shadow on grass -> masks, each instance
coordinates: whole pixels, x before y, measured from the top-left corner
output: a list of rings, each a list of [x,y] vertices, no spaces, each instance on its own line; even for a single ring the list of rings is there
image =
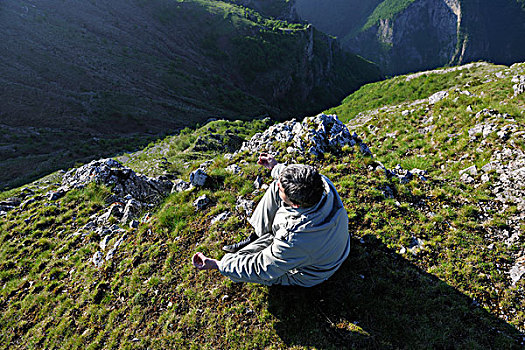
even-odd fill
[[[277,333],[286,344],[320,348],[393,349],[403,348],[414,349],[523,349],[523,335],[517,329],[478,306],[473,300],[434,276],[427,273],[387,248],[376,239],[367,237],[365,245],[353,239],[351,255],[341,268],[332,278],[320,285],[312,288],[284,287],[271,287],[269,293],[269,310],[278,320],[275,326]]]

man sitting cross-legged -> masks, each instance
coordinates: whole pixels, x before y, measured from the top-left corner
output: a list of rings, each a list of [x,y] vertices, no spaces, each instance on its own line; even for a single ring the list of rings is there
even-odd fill
[[[228,252],[220,261],[210,258],[199,252],[194,255],[192,260],[195,267],[201,270],[218,269],[220,273],[236,282],[251,282],[269,285],[277,284],[310,287],[325,281],[339,268],[350,252],[350,242],[347,213],[334,186],[325,176],[321,175],[312,166],[295,164],[287,166],[280,164],[270,155],[264,153],[259,156],[258,163],[272,170],[272,176],[276,179],[269,187],[249,220],[255,231],[248,239],[222,248]]]

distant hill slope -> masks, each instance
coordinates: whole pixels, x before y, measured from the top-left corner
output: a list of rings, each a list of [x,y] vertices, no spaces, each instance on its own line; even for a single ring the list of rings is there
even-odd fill
[[[523,1],[509,0],[486,1],[482,0],[465,1],[461,0],[381,0],[366,1],[316,0],[295,0],[295,10],[300,18],[311,23],[327,33],[338,36],[346,48],[378,63],[386,74],[392,75],[434,68],[450,64],[460,64],[478,60],[484,60],[502,64],[510,64],[525,60],[525,14]]]
[[[311,27],[267,19],[255,11],[221,1],[190,0],[186,1],[155,0],[151,1],[16,1],[1,2],[0,11],[2,46],[0,53],[0,100],[0,187],[55,169],[142,144],[159,135],[215,117],[224,118],[251,118],[265,116],[280,119],[312,113],[337,103],[347,94],[364,83],[381,78],[377,68],[364,60],[343,52],[334,41]]]

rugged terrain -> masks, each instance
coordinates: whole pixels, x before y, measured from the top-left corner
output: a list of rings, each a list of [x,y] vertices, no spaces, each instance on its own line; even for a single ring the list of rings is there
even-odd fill
[[[354,348],[373,349],[426,348],[521,349],[525,343],[525,262],[524,239],[525,63],[507,66],[478,63],[464,66],[417,73],[363,86],[337,106],[316,117],[277,123],[267,118],[250,122],[215,120],[195,130],[188,128],[135,152],[55,173],[37,181],[1,194],[0,255],[0,343],[3,348],[20,349],[231,348]],[[352,248],[349,258],[330,280],[312,289],[273,287],[233,283],[216,273],[200,272],[191,267],[190,258],[196,250],[220,258],[222,245],[239,240],[250,232],[246,218],[270,181],[268,172],[255,164],[258,151],[272,151],[281,161],[313,163],[335,183],[349,214]]]
[[[486,1],[482,0],[382,0],[367,1],[317,0],[295,0],[292,7],[296,15],[301,19],[311,23],[324,32],[337,36],[345,47],[379,64],[385,74],[392,75],[481,60],[502,64],[510,64],[525,60],[525,12],[523,1],[509,0]],[[284,11],[285,17],[290,11]]]
[[[191,0],[187,1],[143,0],[52,1],[12,0],[0,3],[2,49],[0,53],[0,100],[0,188],[21,184],[51,171],[120,151],[144,146],[150,141],[186,126],[204,122],[210,118],[250,119],[267,116],[280,119],[316,112],[340,102],[346,95],[366,82],[381,79],[377,67],[362,59],[343,52],[335,41],[310,26],[271,19],[247,8],[222,1]]]

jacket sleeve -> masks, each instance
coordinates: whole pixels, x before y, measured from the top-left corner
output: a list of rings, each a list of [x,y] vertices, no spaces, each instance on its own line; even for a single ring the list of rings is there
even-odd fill
[[[258,251],[243,250],[233,254],[226,254],[219,263],[219,272],[235,282],[251,282],[269,285],[278,283],[285,274],[302,265],[306,262],[308,258],[307,254],[303,250],[284,239],[276,238],[281,236],[277,234],[266,248]]]

